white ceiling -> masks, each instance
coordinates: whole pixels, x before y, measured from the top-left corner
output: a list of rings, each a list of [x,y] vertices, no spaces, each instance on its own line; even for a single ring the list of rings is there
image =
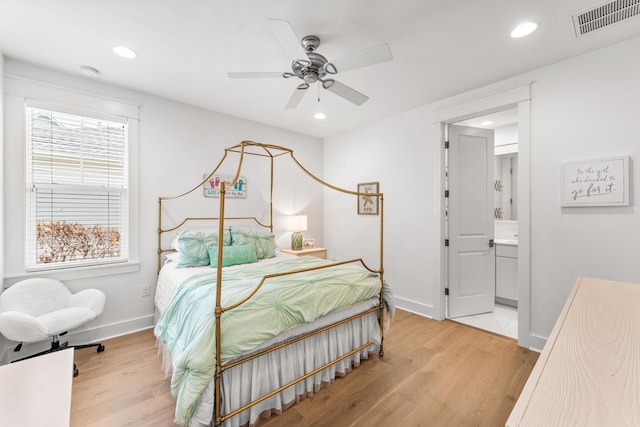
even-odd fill
[[[455,124],[464,126],[477,127],[489,129],[494,129],[518,123],[518,108],[511,108],[513,109],[504,110],[457,122]]]
[[[572,15],[594,5],[599,0],[326,0],[318,1],[296,0],[190,0],[180,2],[176,0],[0,0],[0,51],[7,57],[79,75],[81,64],[100,69],[99,81],[142,91],[217,111],[316,136],[326,136],[512,76],[640,35],[640,17],[635,17],[579,38],[574,35]],[[299,81],[279,79],[230,80],[227,71],[290,71],[291,60],[265,22],[265,18],[288,19],[299,37],[313,33],[321,38],[319,52],[330,60],[387,41],[395,55],[392,61],[338,74],[335,79],[369,96],[370,100],[358,108],[324,89],[317,102],[318,91],[314,85],[296,110],[282,109]],[[535,20],[540,26],[530,37],[512,40],[508,35],[515,25],[524,20]],[[127,45],[137,52],[137,59],[128,60],[115,56],[110,49],[115,45]],[[324,121],[313,120],[312,115],[321,110],[328,116]]]

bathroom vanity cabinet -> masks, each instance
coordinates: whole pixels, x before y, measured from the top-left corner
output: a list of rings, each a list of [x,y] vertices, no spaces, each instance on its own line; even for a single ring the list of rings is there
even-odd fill
[[[496,243],[496,301],[498,303],[517,307],[518,294],[517,289],[517,245],[507,245]]]

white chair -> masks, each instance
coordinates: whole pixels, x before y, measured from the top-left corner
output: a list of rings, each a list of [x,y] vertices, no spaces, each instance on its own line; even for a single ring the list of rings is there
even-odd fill
[[[51,347],[47,350],[21,359],[21,360],[68,348],[76,348],[97,347],[97,352],[102,352],[106,348],[100,343],[95,343],[69,346],[67,342],[60,344],[59,337],[89,321],[96,319],[102,313],[105,302],[105,294],[97,289],[88,289],[72,294],[64,284],[57,280],[45,278],[33,278],[16,283],[0,294],[0,333],[10,340],[19,342],[14,351],[20,351],[23,343],[32,343],[52,339]],[[74,364],[74,377],[78,373]]]

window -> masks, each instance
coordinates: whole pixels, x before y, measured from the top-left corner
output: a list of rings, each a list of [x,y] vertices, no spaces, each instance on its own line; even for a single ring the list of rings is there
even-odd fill
[[[54,111],[27,104],[26,110],[27,132],[26,180],[27,184],[26,253],[28,270],[52,269],[128,261],[128,126],[124,118],[85,114],[79,115],[61,111]]]

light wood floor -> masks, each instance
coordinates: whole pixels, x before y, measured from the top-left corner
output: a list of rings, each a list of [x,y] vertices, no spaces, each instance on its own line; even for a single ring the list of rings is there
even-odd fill
[[[385,339],[385,356],[381,359],[375,356],[364,362],[350,374],[279,415],[263,422],[262,426],[315,426],[503,426],[539,354],[522,348],[513,340],[450,321],[435,321],[399,310]],[[75,427],[104,426],[173,426],[173,399],[170,394],[170,381],[163,379],[152,330],[104,341],[106,352],[99,354],[90,349],[77,350],[75,359],[81,374],[73,380],[71,425]]]

